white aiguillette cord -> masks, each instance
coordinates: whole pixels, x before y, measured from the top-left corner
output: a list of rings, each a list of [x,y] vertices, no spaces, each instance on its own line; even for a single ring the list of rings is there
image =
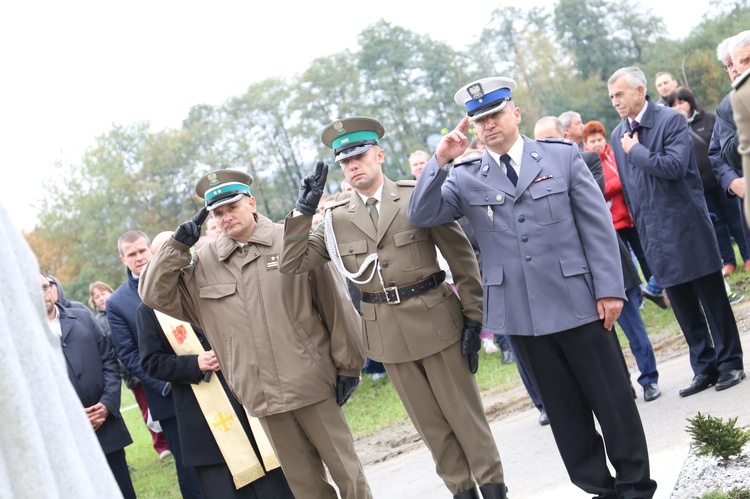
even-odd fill
[[[333,227],[332,216],[332,209],[326,209],[325,214],[325,243],[331,260],[338,271],[348,279],[357,284],[365,284],[373,279],[376,269],[380,274],[380,265],[377,253],[369,254],[356,273],[352,273],[346,270],[340,255]],[[363,281],[355,280],[363,274],[368,266],[375,261],[375,264],[369,277]]]

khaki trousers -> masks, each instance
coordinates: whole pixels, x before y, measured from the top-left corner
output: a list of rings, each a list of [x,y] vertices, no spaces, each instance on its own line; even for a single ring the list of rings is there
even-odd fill
[[[466,358],[462,356],[460,342],[457,342],[442,351],[421,360],[394,364],[383,364],[414,425],[431,452],[436,465],[436,471],[453,495],[472,489],[477,485],[504,482],[501,460],[485,415],[481,398],[474,377],[469,370]]]
[[[338,498],[335,489],[326,479],[325,464],[343,499],[371,499],[372,495],[361,464],[355,450],[352,436],[341,407],[337,404],[334,396],[320,402],[295,410],[260,418],[261,423],[275,451],[291,489],[297,499]]]

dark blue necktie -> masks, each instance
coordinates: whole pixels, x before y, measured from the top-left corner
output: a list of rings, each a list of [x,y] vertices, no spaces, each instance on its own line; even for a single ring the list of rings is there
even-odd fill
[[[506,167],[506,173],[508,178],[512,183],[515,187],[517,184],[518,178],[517,174],[513,168],[510,163],[510,157],[507,153],[500,156],[500,160],[503,162]]]

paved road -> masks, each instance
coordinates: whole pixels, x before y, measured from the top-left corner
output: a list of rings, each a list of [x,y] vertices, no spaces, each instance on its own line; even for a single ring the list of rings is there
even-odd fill
[[[652,476],[659,484],[655,499],[668,499],[688,454],[690,437],[686,430],[686,419],[695,416],[698,411],[704,414],[725,418],[738,416],[738,426],[750,425],[750,378],[732,388],[718,393],[712,388],[687,398],[679,398],[678,391],[689,383],[692,377],[686,351],[670,358],[657,358],[662,396],[655,401],[645,403],[640,392],[637,402],[646,433],[650,453]],[[571,484],[558,453],[550,429],[537,424],[538,411],[532,408],[492,422],[491,428],[501,455],[511,499],[570,499],[591,497]],[[375,498],[450,498],[450,494],[435,473],[432,459],[425,446],[419,445],[415,449],[388,460],[364,467]],[[744,352],[750,352],[750,327],[741,327]]]

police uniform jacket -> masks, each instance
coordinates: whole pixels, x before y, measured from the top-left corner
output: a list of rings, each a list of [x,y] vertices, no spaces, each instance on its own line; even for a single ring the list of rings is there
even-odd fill
[[[106,454],[119,450],[133,442],[120,412],[121,381],[114,351],[110,343],[102,334],[91,314],[81,309],[68,309],[58,306],[61,329],[61,344],[67,367],[69,379],[84,407],[89,407],[101,402],[110,413],[104,422],[96,431],[102,450]]]
[[[437,287],[403,300],[398,304],[360,302],[364,326],[366,351],[369,358],[383,363],[398,363],[422,359],[443,350],[461,338],[464,316],[481,322],[481,289],[476,257],[470,244],[457,222],[428,229],[416,228],[406,217],[407,204],[415,181],[393,182],[385,177],[377,231],[360,196],[356,193],[348,200],[332,204],[332,228],[326,225],[325,230],[334,230],[343,264],[348,272],[355,272],[370,253],[377,253],[385,286],[403,286],[421,281],[440,271],[435,250],[436,244],[450,266],[461,300],[457,297],[448,283],[444,282]],[[285,238],[280,271],[287,273],[304,272],[328,261],[330,257],[325,243],[323,231],[319,230],[308,237],[311,218],[304,216],[288,216],[285,222]],[[377,272],[369,282],[357,285],[364,293],[383,292]],[[373,269],[371,264],[357,280],[365,280]]]
[[[638,130],[639,142],[626,155],[621,144],[621,136],[631,129],[627,117],[612,131],[611,140],[627,204],[635,222],[649,266],[662,287],[675,286],[721,270],[722,264],[713,225],[708,214],[700,175],[686,120],[683,115],[667,107],[656,106],[649,101]]]
[[[608,297],[624,298],[623,278],[615,231],[601,191],[576,148],[566,141],[535,141],[523,136],[523,155],[517,187],[513,185],[487,150],[482,157],[454,165],[450,175],[439,167],[434,156],[426,166],[409,203],[409,218],[416,226],[429,226],[466,216],[474,229],[482,252],[484,297],[484,329],[495,334],[529,335],[547,335],[598,321],[596,299]]]
[[[144,303],[171,316],[201,327],[212,345],[226,379],[240,403],[256,418],[302,408],[335,395],[337,375],[358,376],[365,362],[361,344],[361,322],[339,275],[328,265],[293,277],[278,271],[278,259],[282,244],[283,228],[257,213],[257,225],[248,244],[242,248],[224,233],[192,255],[188,247],[170,238],[148,264],[141,277],[140,290]]]

